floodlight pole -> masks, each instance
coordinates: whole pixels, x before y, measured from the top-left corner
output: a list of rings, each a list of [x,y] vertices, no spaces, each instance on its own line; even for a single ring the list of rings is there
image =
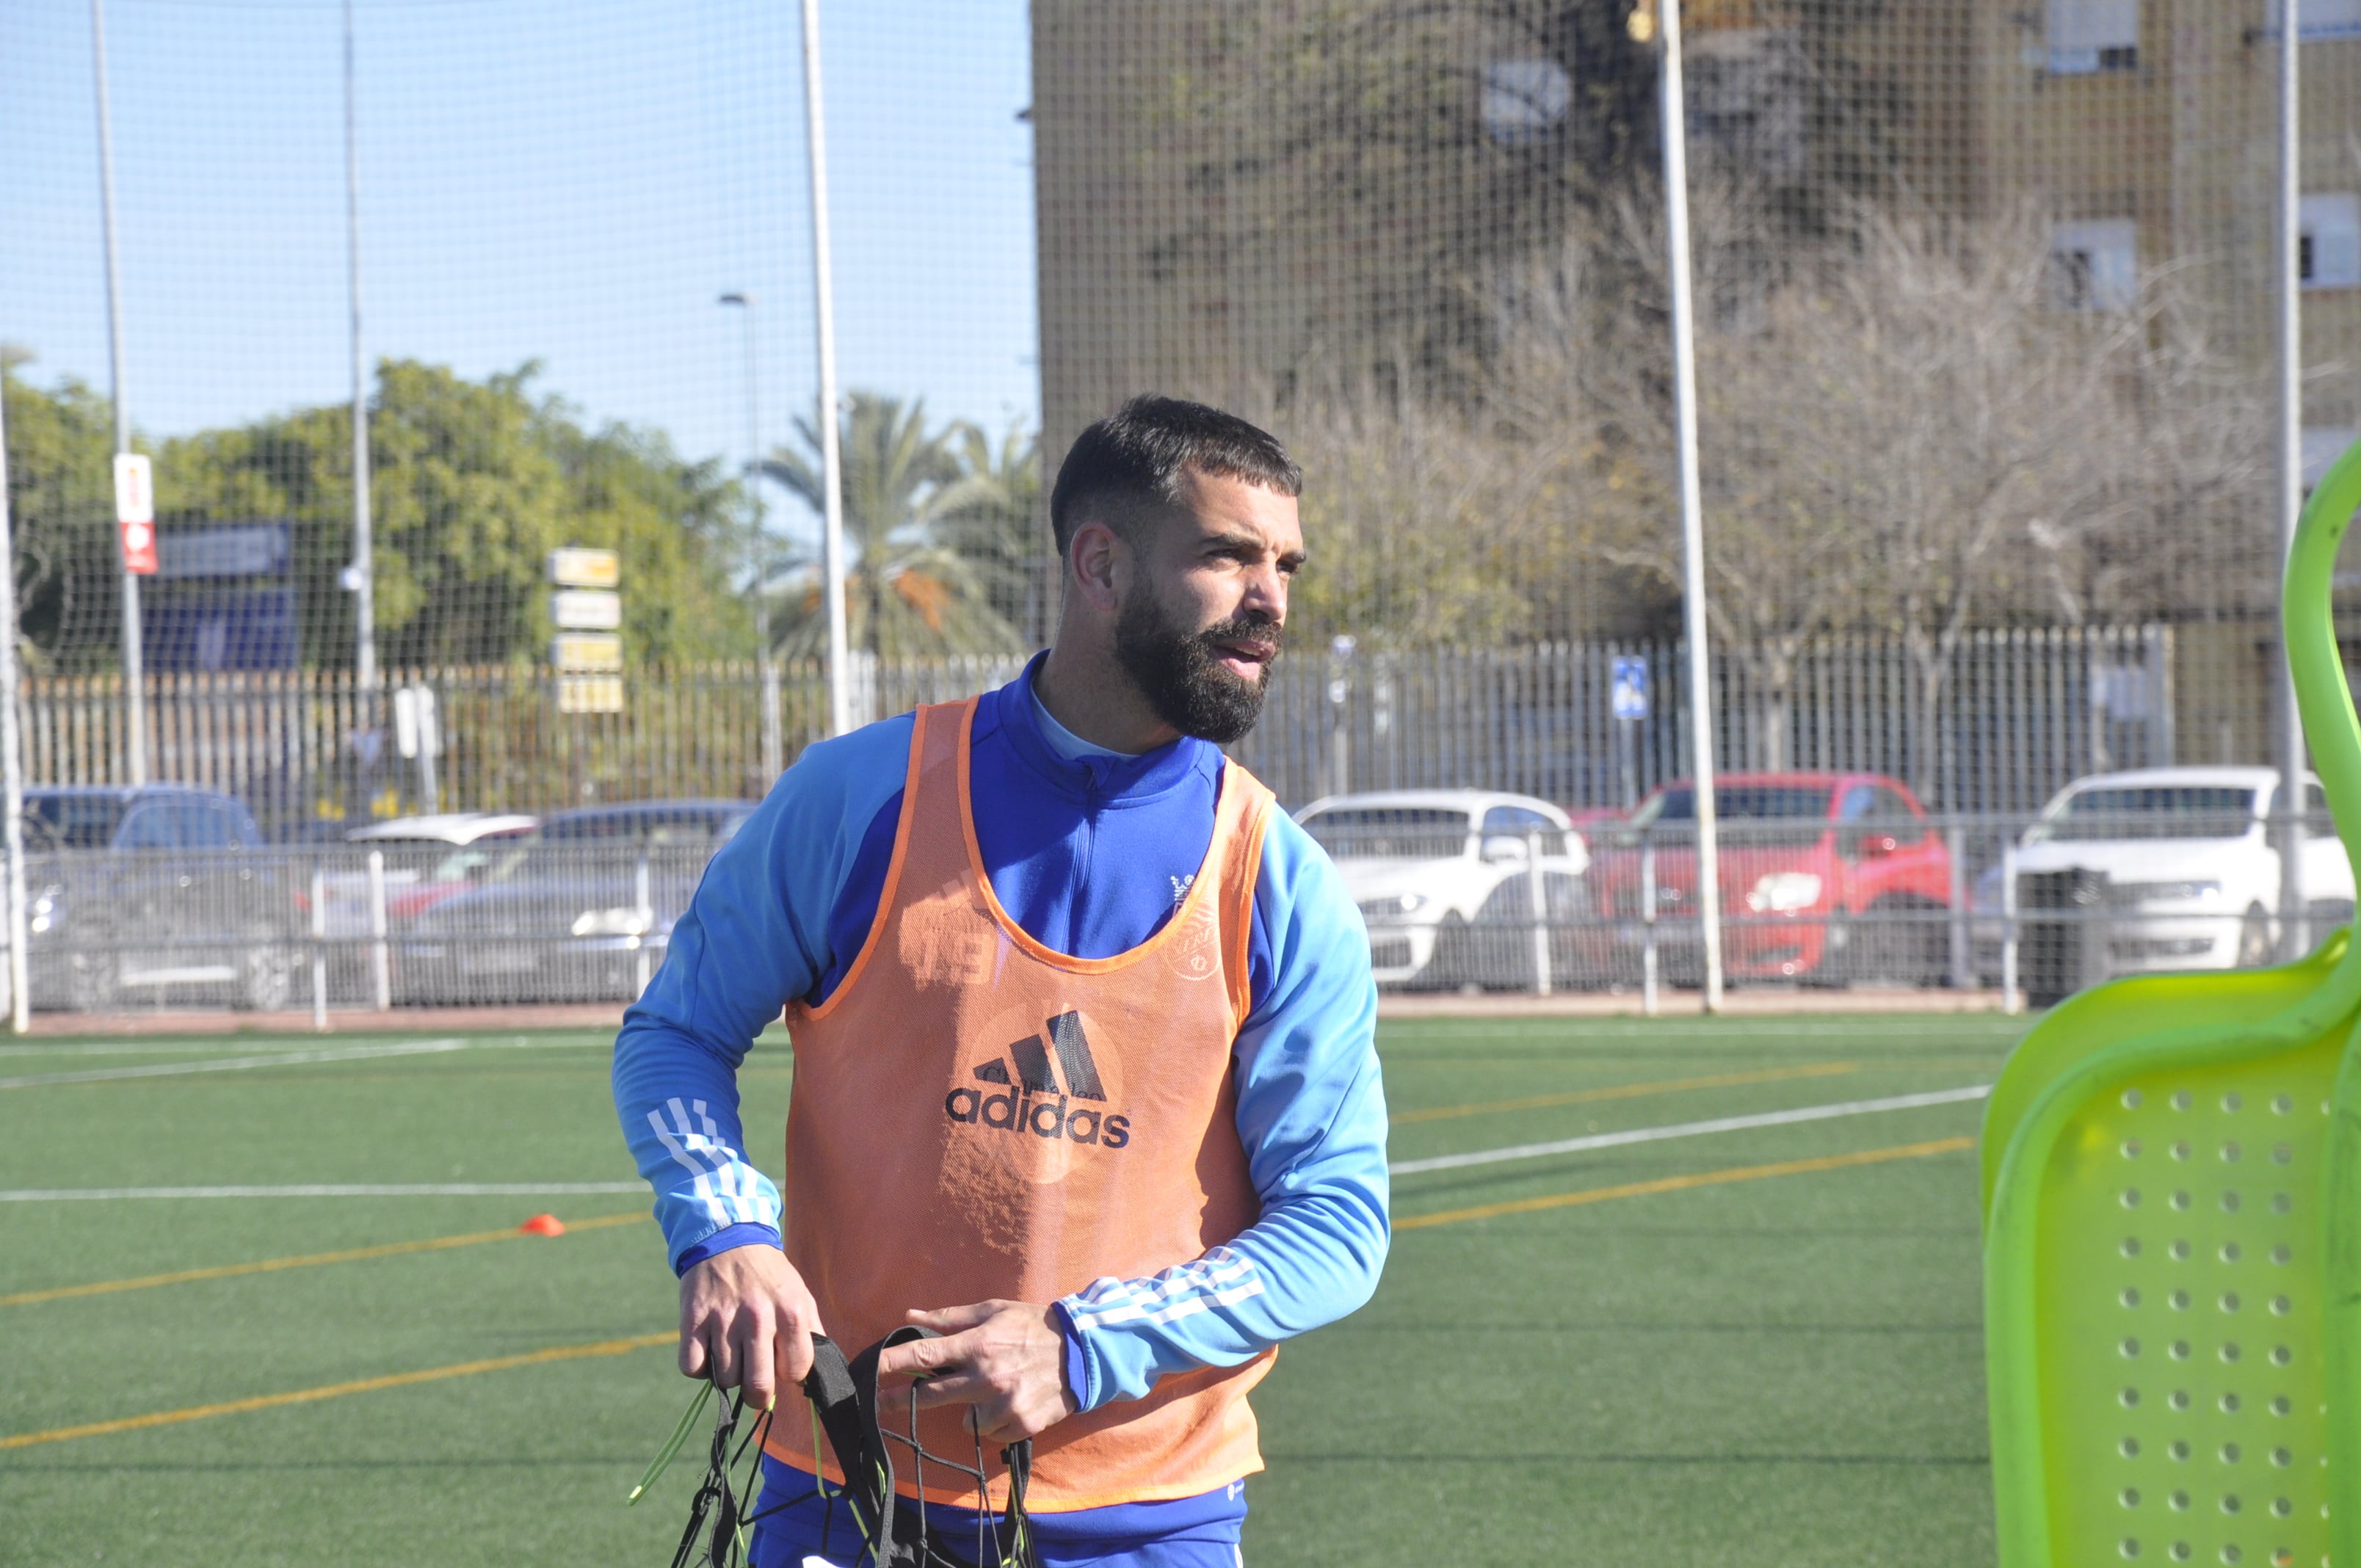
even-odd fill
[[[1707,1013],[1719,1012],[1723,1000],[1711,683],[1701,511],[1690,247],[1686,162],[1686,127],[1679,0],[1662,0],[1659,7],[1663,42],[1661,119],[1674,361],[1678,483],[1684,559],[1683,611],[1692,751],[1696,828],[1696,884],[1704,972],[1702,1004]]]
[[[0,847],[5,847],[9,1026],[14,1034],[24,1035],[29,1027],[29,988],[27,882],[24,860],[23,814],[24,788],[18,704],[17,620],[5,436],[5,396],[0,396]],[[5,367],[0,365],[0,392],[5,392]]]
[[[823,493],[823,586],[827,620],[829,734],[841,735],[852,728],[851,704],[838,396],[824,127],[818,0],[801,0],[808,160],[814,257],[814,300],[818,382],[818,418]]]
[[[379,682],[373,623],[373,548],[367,370],[362,331],[360,230],[358,220],[354,0],[343,0],[343,49],[350,329],[353,500],[353,560],[349,570],[356,621],[356,681],[363,704],[362,724],[372,725],[377,721],[372,698]]]
[[[2279,54],[2277,265],[2278,495],[2282,565],[2291,553],[2303,501],[2301,306],[2299,0],[2282,0]],[[2280,906],[2283,950],[2290,959],[2310,948],[2308,905],[2302,869],[2305,740],[2292,681],[2291,664],[2283,641],[2279,666],[2279,820],[2282,838]]]
[[[91,0],[103,224],[110,352],[110,384],[116,455],[132,452],[125,388],[125,356],[103,0]],[[141,640],[140,598],[137,578],[122,554],[119,535],[115,546],[121,566],[122,663],[127,733],[126,754],[127,783],[143,785],[148,779]]]

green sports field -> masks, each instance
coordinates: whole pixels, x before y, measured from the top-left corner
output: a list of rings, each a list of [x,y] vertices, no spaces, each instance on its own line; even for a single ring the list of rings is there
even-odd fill
[[[631,1179],[607,1097],[607,1037],[579,1033],[443,1037],[53,1041],[0,1047],[0,1563],[663,1564],[693,1478],[686,1464],[635,1510],[620,1501],[685,1402],[667,1349],[674,1288],[642,1198],[630,1191],[484,1195],[283,1191],[313,1188],[600,1185]],[[1256,1568],[1319,1564],[1984,1564],[1992,1555],[1982,1381],[1971,1099],[1400,1174],[1394,1252],[1373,1305],[1288,1349],[1257,1398],[1269,1471],[1251,1483],[1246,1560]],[[1381,1032],[1398,1162],[1988,1084],[2022,1023],[1993,1017],[1850,1017],[1730,1021],[1421,1021]],[[785,1042],[766,1042],[743,1076],[750,1128],[777,1128],[792,1082]],[[546,1210],[570,1223],[563,1238],[516,1235],[518,1222]],[[243,1195],[148,1196],[156,1188],[273,1188]]]

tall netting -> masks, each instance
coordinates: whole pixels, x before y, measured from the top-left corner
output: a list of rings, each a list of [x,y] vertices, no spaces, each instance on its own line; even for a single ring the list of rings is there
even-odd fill
[[[1263,722],[1237,751],[1290,804],[1408,789],[1476,792],[1317,825],[1345,861],[1467,858],[1476,892],[1367,898],[1381,979],[1416,984],[1617,984],[1695,979],[1695,877],[1681,860],[1692,727],[1709,721],[1730,785],[1725,897],[1740,978],[2023,984],[2040,994],[2121,968],[2255,960],[2285,940],[2277,867],[2256,826],[2234,873],[2175,870],[2191,825],[2273,813],[2277,0],[1694,0],[1684,10],[1712,699],[1698,716],[1683,689],[1657,0],[897,0],[823,8],[854,717],[862,720],[1005,679],[1055,623],[1042,484],[1083,423],[1145,389],[1218,400],[1270,425],[1302,459],[1312,555]],[[265,839],[318,842],[425,811],[611,811],[599,831],[632,841],[705,831],[625,823],[629,802],[750,799],[826,725],[813,255],[797,7],[357,0],[348,184],[345,9],[332,0],[115,0],[106,7],[126,419],[154,473],[161,570],[141,581],[142,690],[125,692],[91,12],[71,3],[0,10],[0,318],[30,777],[42,788],[127,783],[136,723],[154,777],[233,796]],[[2315,472],[2361,428],[2361,0],[2301,5],[2303,444]],[[377,679],[360,666],[347,200],[356,203]],[[627,853],[584,939],[658,947],[679,878]],[[463,943],[402,959],[401,913],[376,893],[353,905],[353,971],[428,972]],[[2128,769],[2230,768],[2089,796],[2098,828],[2027,827],[2061,789]],[[2306,891],[2326,916],[2350,905],[2333,856]],[[529,948],[489,990],[531,991]]]
[[[104,12],[122,285],[123,395],[136,448],[152,458],[161,570],[140,582],[151,774],[246,795],[274,832],[432,807],[414,761],[401,761],[395,692],[423,686],[437,696],[440,805],[529,810],[669,795],[748,795],[813,732],[817,718],[816,340],[800,15],[794,5],[357,0],[351,27],[354,175],[347,187],[345,9],[333,0],[113,0]],[[910,546],[879,510],[923,501],[972,554],[1008,547],[1005,515],[1030,523],[1035,405],[1023,14],[1018,7],[832,7],[821,52],[832,90],[834,252],[858,589],[899,580]],[[8,170],[0,179],[11,476],[36,780],[119,783],[126,778],[105,277],[91,10],[51,4],[0,16]],[[1018,652],[1035,585],[960,559],[948,610],[907,582],[901,596],[856,592],[855,644],[884,659]],[[382,691],[358,683],[350,307],[354,227],[369,436],[374,652]],[[565,546],[617,552],[614,581],[554,582],[549,557]],[[620,594],[619,624],[553,596],[568,586]],[[762,653],[786,663],[766,685]]]
[[[1724,682],[1723,753],[1737,767],[1879,767],[1949,809],[2027,809],[2092,763],[2270,761],[2268,656],[2276,599],[2271,408],[2276,22],[2259,0],[2058,0],[2012,6],[1960,0],[1692,0],[1685,19],[1709,611]],[[1438,651],[1513,650],[1553,711],[1606,704],[1593,651],[1663,644],[1679,628],[1653,0],[1303,3],[1239,5],[1041,4],[1035,12],[1047,451],[1125,389],[1155,383],[1261,411],[1306,458],[1316,555],[1298,647],[1351,635],[1357,670],[1431,681]],[[2320,461],[2361,423],[2361,294],[2354,290],[2361,143],[2361,14],[2346,0],[2305,5],[2306,427]],[[1564,800],[1607,802],[1614,782],[1600,722],[1568,719],[1565,738],[1499,760],[1522,784]],[[1464,782],[1397,695],[1398,718],[1366,765],[1375,782]],[[1498,721],[1444,679],[1439,724]],[[1648,751],[1642,785],[1675,757]]]

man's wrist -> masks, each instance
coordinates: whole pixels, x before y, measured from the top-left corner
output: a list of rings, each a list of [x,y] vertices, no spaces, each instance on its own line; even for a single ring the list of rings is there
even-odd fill
[[[781,1234],[775,1226],[749,1222],[731,1224],[710,1234],[685,1250],[674,1262],[676,1276],[684,1277],[696,1266],[720,1253],[749,1245],[767,1245],[776,1249],[783,1245]]]
[[[1061,1377],[1066,1391],[1077,1413],[1091,1407],[1088,1396],[1089,1376],[1088,1353],[1066,1303],[1061,1299],[1049,1304],[1049,1316],[1061,1339]]]

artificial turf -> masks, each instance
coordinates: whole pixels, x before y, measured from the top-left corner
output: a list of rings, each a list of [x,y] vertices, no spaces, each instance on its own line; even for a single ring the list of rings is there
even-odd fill
[[[1403,1176],[1394,1192],[1399,1232],[1378,1298],[1358,1314],[1289,1346],[1256,1397],[1268,1471],[1250,1483],[1246,1559],[1254,1567],[1459,1563],[1970,1564],[1992,1559],[1971,1154],[1919,1149],[1973,1132],[1978,1107],[1960,1103]],[[667,1562],[695,1466],[685,1464],[635,1509],[620,1501],[684,1404],[685,1387],[662,1346],[534,1362],[125,1431],[10,1446],[9,1437],[664,1333],[675,1293],[653,1225],[632,1220],[574,1231],[0,1306],[0,1563],[369,1564]],[[40,1042],[0,1047],[0,1190],[237,1184],[607,1182],[631,1179],[607,1095],[606,1038],[580,1033],[469,1036],[464,1048],[71,1083],[26,1080],[310,1048],[286,1040]],[[1380,1033],[1397,1160],[1989,1081],[2022,1025],[1994,1017],[1857,1017],[1728,1021],[1437,1020],[1388,1024]],[[0,1201],[0,1299],[146,1276],[500,1231],[544,1209],[574,1222],[644,1212],[642,1199],[624,1193],[557,1197],[357,1197]],[[790,1084],[788,1049],[770,1040],[741,1079],[757,1157],[774,1148]],[[1461,1212],[1654,1182],[1660,1190],[1454,1219]],[[1662,1190],[1664,1179],[1769,1168],[1752,1178]],[[1798,1162],[1897,1149],[1908,1155],[1780,1174]]]

